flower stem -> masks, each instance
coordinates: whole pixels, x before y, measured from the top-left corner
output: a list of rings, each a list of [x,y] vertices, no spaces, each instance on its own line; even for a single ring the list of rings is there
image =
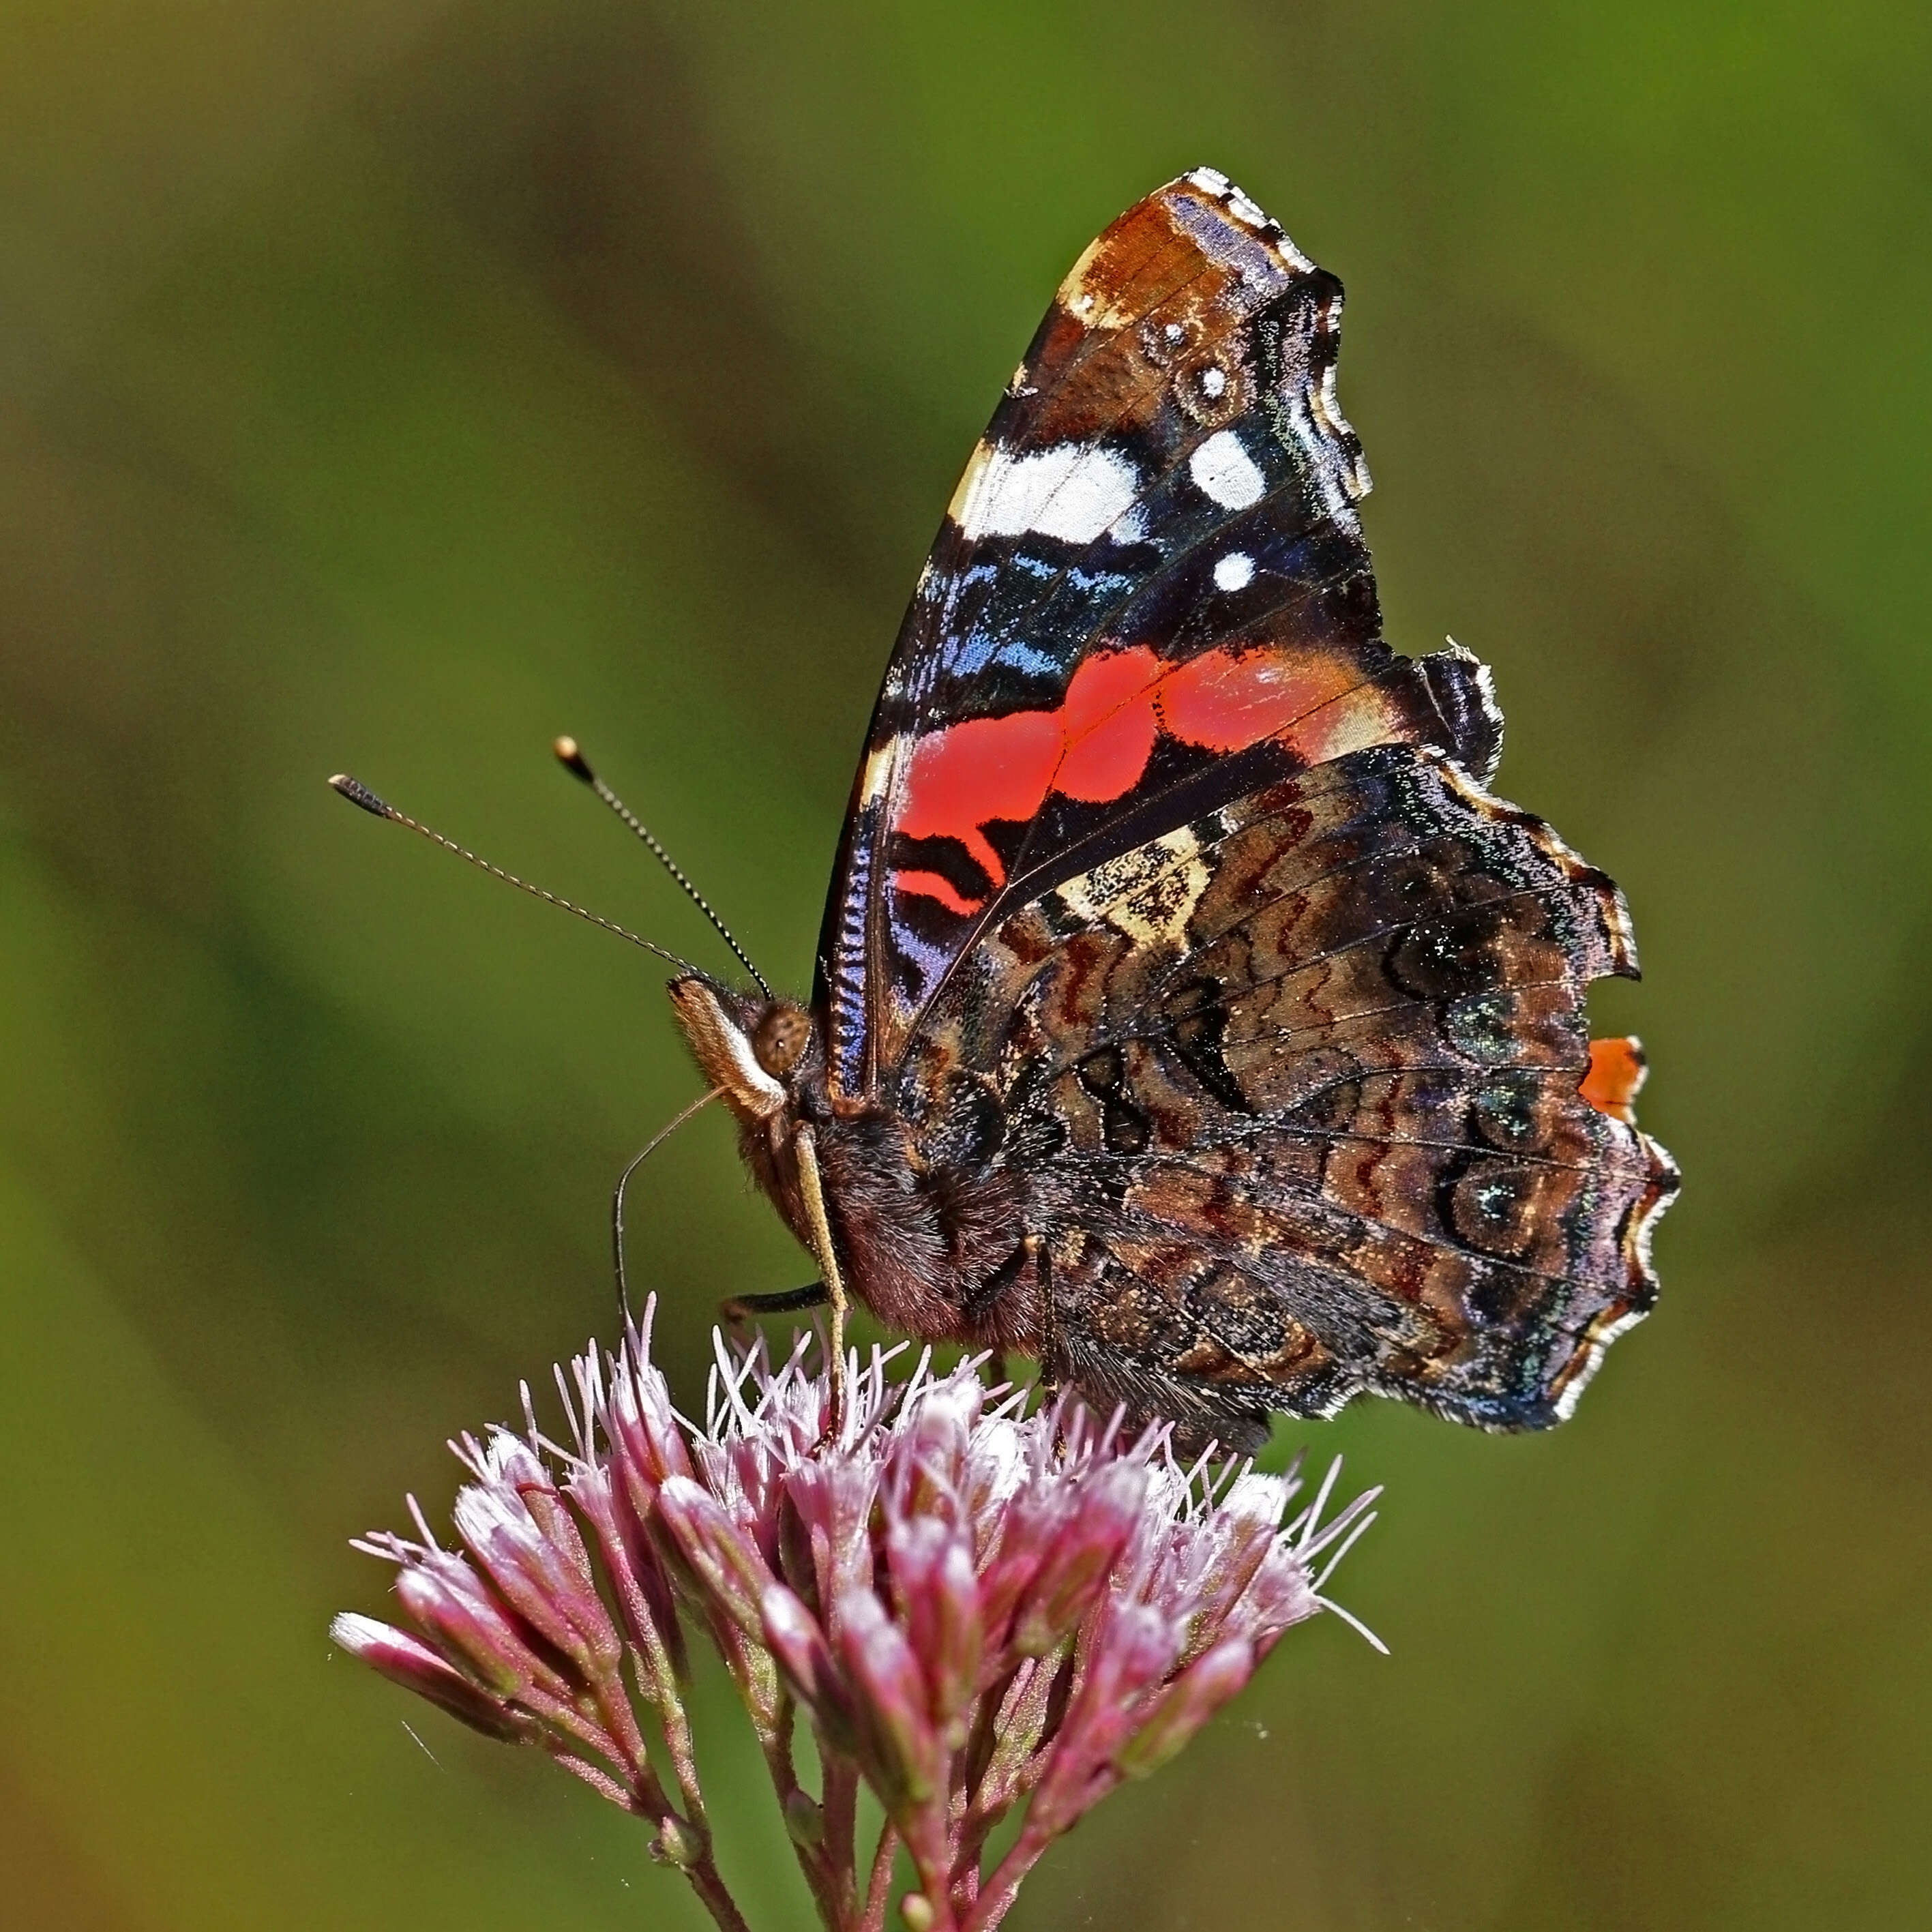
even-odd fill
[[[826,1932],[846,1932],[856,1878],[849,1859],[842,1868],[832,1856],[828,1836],[822,1832],[825,1812],[820,1806],[821,1838],[816,1846],[791,1837],[795,1856]],[[798,1780],[794,1755],[795,1706],[789,1696],[781,1695],[776,1726],[770,1734],[760,1731],[760,1741],[780,1810],[789,1816],[794,1798],[805,1796]]]
[[[1017,1839],[981,1892],[973,1910],[964,1923],[964,1932],[994,1932],[1013,1904],[1023,1880],[1051,1843],[1055,1834],[1034,1828],[1030,1816]]]
[[[860,1778],[857,1768],[850,1760],[828,1745],[821,1732],[817,1737],[821,1767],[822,1801],[825,1817],[824,1854],[833,1869],[850,1875],[856,1888],[856,1803]]]
[[[901,1842],[896,1827],[888,1820],[883,1823],[872,1862],[862,1915],[859,1922],[859,1932],[883,1932],[897,1852]]]
[[[644,1660],[673,1772],[688,1815],[701,1826],[707,1822],[697,1768],[692,1735],[668,1648],[659,1634],[647,1624],[646,1654]]]
[[[693,1888],[722,1932],[749,1932],[748,1927],[708,1852],[702,1859],[687,1869],[686,1874]]]

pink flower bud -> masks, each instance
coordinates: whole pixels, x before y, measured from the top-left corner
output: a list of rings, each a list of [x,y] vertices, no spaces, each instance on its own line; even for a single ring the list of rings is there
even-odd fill
[[[688,1449],[662,1372],[647,1359],[648,1334],[632,1331],[620,1358],[611,1366],[608,1396],[600,1418],[608,1433],[612,1462],[625,1466],[651,1492],[670,1476],[693,1474]]]
[[[873,1590],[862,1588],[849,1592],[842,1603],[838,1632],[838,1656],[854,1690],[860,1761],[889,1815],[904,1826],[909,1810],[929,1802],[940,1787],[944,1766],[940,1741],[927,1713],[926,1683],[910,1646]]]
[[[1253,1672],[1256,1660],[1252,1646],[1238,1638],[1222,1642],[1195,1661],[1160,1696],[1151,1711],[1113,1755],[1113,1764],[1126,1776],[1143,1778],[1173,1758],[1217,1711],[1244,1688]]]
[[[763,1636],[759,1600],[776,1581],[756,1547],[743,1536],[721,1504],[692,1478],[673,1476],[664,1482],[658,1493],[658,1512],[665,1529],[710,1597],[748,1635],[758,1641]]]
[[[567,1544],[547,1538],[520,1496],[508,1485],[476,1484],[460,1491],[452,1509],[452,1520],[472,1556],[505,1599],[534,1630],[574,1662],[587,1677],[608,1676],[622,1656],[622,1642],[596,1588],[580,1541],[572,1531]]]
[[[1265,1656],[1286,1630],[1312,1616],[1322,1607],[1304,1567],[1276,1544],[1272,1547],[1251,1582],[1242,1609],[1242,1622],[1253,1632],[1259,1658]]]
[[[1178,1654],[1180,1632],[1172,1618],[1148,1605],[1115,1602],[1102,1618],[1081,1682],[1074,1693],[1033,1803],[1032,1816],[1046,1830],[1066,1830],[1106,1790],[1105,1772]]]
[[[982,1653],[978,1582],[965,1534],[942,1521],[930,1517],[892,1522],[886,1535],[886,1555],[896,1606],[926,1680],[929,1714],[943,1732],[950,1731],[976,1688]]]
[[[875,1457],[860,1455],[801,1462],[787,1472],[782,1494],[798,1516],[798,1532],[785,1540],[794,1562],[808,1558],[809,1577],[793,1580],[801,1596],[833,1618],[844,1592],[872,1582],[874,1569],[870,1525],[880,1474]]]
[[[834,1747],[849,1752],[855,1748],[857,1735],[853,1692],[832,1655],[820,1625],[797,1596],[783,1584],[774,1583],[766,1589],[759,1602],[764,1640],[794,1694],[812,1712],[823,1734]]]
[[[977,1382],[953,1378],[922,1388],[894,1443],[896,1507],[907,1516],[938,1516],[949,1522],[956,1520],[962,1506],[962,1492],[971,1434],[983,1405],[983,1392]]]
[[[512,1618],[464,1559],[447,1551],[429,1551],[406,1564],[396,1580],[397,1595],[411,1618],[454,1660],[466,1666],[485,1689],[502,1698],[514,1698],[536,1685],[551,1695],[568,1696],[572,1688],[532,1650]]]
[[[656,1639],[674,1670],[681,1670],[684,1661],[682,1632],[664,1567],[644,1530],[620,1500],[609,1466],[585,1463],[572,1472],[564,1491],[594,1528],[605,1568],[612,1580],[626,1632],[633,1644],[649,1654]]]
[[[506,1741],[519,1741],[528,1729],[506,1706],[485,1693],[419,1640],[392,1627],[356,1613],[341,1613],[332,1622],[329,1634],[338,1646],[400,1685],[416,1693],[478,1732]]]
[[[1112,1568],[1134,1533],[1148,1492],[1148,1472],[1138,1463],[1120,1460],[1100,1470],[1084,1484],[1071,1524],[1054,1537],[1022,1602],[1014,1625],[1012,1644],[1022,1654],[1044,1655],[1077,1625],[1105,1589]]]

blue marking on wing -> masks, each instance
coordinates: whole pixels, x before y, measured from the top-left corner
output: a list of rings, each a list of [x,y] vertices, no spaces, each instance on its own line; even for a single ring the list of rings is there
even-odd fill
[[[1016,547],[993,561],[979,562],[961,574],[948,600],[948,616],[958,610],[968,588],[983,586],[985,592],[963,631],[947,634],[938,666],[945,680],[970,680],[995,663],[1029,676],[1064,682],[1082,652],[1090,646],[1095,624],[1150,572],[1070,568],[1064,561]]]

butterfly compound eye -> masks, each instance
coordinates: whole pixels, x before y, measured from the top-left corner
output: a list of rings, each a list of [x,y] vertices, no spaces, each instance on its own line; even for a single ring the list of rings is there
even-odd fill
[[[810,1034],[810,1018],[802,1009],[788,1003],[774,1003],[761,1017],[753,1034],[753,1051],[759,1066],[773,1077],[782,1077],[791,1071],[804,1053]]]

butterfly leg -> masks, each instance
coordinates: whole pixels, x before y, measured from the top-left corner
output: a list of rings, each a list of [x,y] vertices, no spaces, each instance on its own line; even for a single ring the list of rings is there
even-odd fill
[[[831,1407],[825,1439],[835,1438],[842,1430],[848,1407],[848,1371],[844,1339],[847,1299],[837,1260],[817,1160],[814,1137],[810,1126],[798,1127],[793,1143],[808,1220],[823,1274],[823,1288],[831,1310],[830,1345],[832,1372]]]
[[[721,1304],[721,1313],[733,1319],[798,1311],[825,1306],[830,1298],[823,1282],[814,1282],[792,1290],[746,1294],[728,1298]]]
[[[1034,1238],[1028,1237],[991,1273],[967,1290],[962,1300],[962,1314],[968,1323],[976,1325],[982,1321],[999,1298],[1018,1277],[1030,1258]]]
[[[1040,1303],[1041,1346],[1039,1361],[1040,1379],[1043,1387],[1058,1394],[1060,1384],[1056,1362],[1058,1345],[1050,1249],[1047,1240],[1038,1236],[1029,1236],[1027,1241],[1034,1264]]]
[[[1054,1365],[1057,1348],[1049,1249],[1043,1237],[1028,1233],[1004,1262],[967,1291],[962,1301],[962,1313],[968,1322],[976,1324],[984,1319],[999,1298],[1018,1277],[1030,1262],[1034,1268],[1040,1294],[1041,1341],[1039,1353],[1040,1379],[1043,1388],[1057,1386]],[[1004,1376],[1003,1365],[996,1372]]]
[[[736,1333],[749,1320],[765,1316],[796,1312],[824,1306],[829,1298],[824,1283],[816,1282],[790,1291],[751,1294],[727,1298],[720,1305],[720,1318]]]

